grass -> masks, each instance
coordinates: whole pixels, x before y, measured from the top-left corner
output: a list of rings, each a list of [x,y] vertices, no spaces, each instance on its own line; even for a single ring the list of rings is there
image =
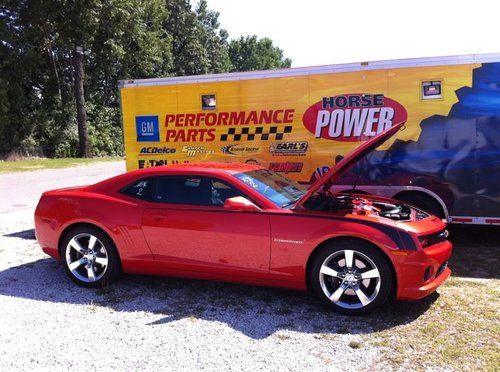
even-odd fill
[[[500,247],[498,243],[499,230],[491,227],[477,228],[463,227],[452,229],[452,240],[455,246],[455,251],[449,264],[455,274],[439,289],[440,296],[434,301],[428,301],[429,307],[413,320],[393,322],[394,327],[382,328],[369,336],[368,342],[384,349],[385,360],[396,369],[425,370],[437,368],[471,371],[500,371],[500,275],[498,270]],[[411,311],[418,306],[418,302],[400,306],[401,313],[391,314],[404,320],[406,315],[404,310]]]
[[[337,336],[336,334],[326,333],[322,332],[315,335],[314,338],[323,340],[332,341],[337,341]]]
[[[372,341],[375,345],[384,347],[387,361],[394,366],[405,369],[426,369],[438,367],[446,367],[458,370],[480,370],[493,371],[500,366],[500,335],[499,312],[500,306],[500,280],[491,280],[490,284],[477,283],[469,282],[461,278],[453,277],[442,287],[439,299],[431,305],[429,309],[413,322],[384,330],[373,335]]]
[[[11,161],[0,161],[0,173],[29,171],[43,169],[66,168],[81,165],[93,164],[99,162],[106,162],[123,160],[123,157],[101,157],[97,158],[57,158],[53,159],[43,158],[38,158],[26,159]]]
[[[349,342],[348,346],[352,348],[353,349],[357,349],[361,348],[361,343],[358,341],[353,340]]]
[[[88,311],[93,313],[97,310],[97,306],[99,306],[93,301],[91,301],[86,307]]]
[[[290,339],[291,338],[290,336],[286,334],[279,333],[275,335],[277,336],[276,337],[281,341],[286,341]]]

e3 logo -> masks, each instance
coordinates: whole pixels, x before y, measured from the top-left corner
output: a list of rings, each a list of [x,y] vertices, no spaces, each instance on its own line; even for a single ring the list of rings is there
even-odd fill
[[[136,119],[136,124],[137,142],[159,142],[159,121],[158,116],[136,116],[135,121]]]

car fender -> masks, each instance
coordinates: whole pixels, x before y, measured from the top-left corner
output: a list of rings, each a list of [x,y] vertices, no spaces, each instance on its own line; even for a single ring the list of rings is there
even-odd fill
[[[366,241],[378,248],[387,256],[395,271],[396,276],[399,276],[399,257],[407,256],[407,251],[399,249],[398,242],[400,236],[397,227],[377,223],[370,225],[357,221],[353,218],[342,219],[330,218],[317,218],[310,216],[299,218],[288,218],[284,216],[273,216],[271,222],[273,227],[272,232],[270,274],[271,279],[280,280],[289,280],[297,283],[297,288],[306,288],[307,263],[315,252],[327,242],[337,239],[354,238]]]

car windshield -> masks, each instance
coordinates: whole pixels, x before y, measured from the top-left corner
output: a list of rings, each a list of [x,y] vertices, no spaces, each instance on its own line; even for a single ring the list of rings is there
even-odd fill
[[[264,169],[260,169],[258,170],[235,174],[234,176],[255,190],[260,194],[278,206],[283,208],[291,206],[296,201],[305,194],[306,190],[299,184],[277,173]]]

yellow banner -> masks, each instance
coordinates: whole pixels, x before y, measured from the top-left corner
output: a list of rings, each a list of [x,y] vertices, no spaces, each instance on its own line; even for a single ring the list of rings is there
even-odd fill
[[[260,164],[302,182],[309,182],[335,164],[336,159],[349,153],[360,143],[399,122],[405,122],[405,130],[399,132],[385,147],[397,138],[404,141],[418,140],[421,120],[433,115],[447,115],[452,105],[457,101],[456,89],[471,85],[473,68],[479,65],[462,65],[422,67],[323,74],[302,76],[204,83],[127,87],[121,89],[121,95],[127,171],[157,165],[214,161],[219,162],[243,162]]]

